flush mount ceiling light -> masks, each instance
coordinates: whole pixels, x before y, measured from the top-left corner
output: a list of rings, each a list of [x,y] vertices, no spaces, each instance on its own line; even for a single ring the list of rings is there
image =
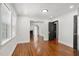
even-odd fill
[[[72,5],[68,8],[72,8],[70,9],[74,8],[74,5]]]
[[[48,14],[48,10],[47,9],[43,9],[42,11],[41,9],[42,15],[47,16]]]
[[[43,9],[42,12],[45,13],[49,11],[47,9]]]

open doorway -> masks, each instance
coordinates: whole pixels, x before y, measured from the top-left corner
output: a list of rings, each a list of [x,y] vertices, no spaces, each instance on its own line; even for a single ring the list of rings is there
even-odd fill
[[[53,41],[54,43],[58,43],[58,21],[53,21],[55,22],[49,22],[49,41]]]
[[[33,28],[30,30],[30,41],[37,41],[39,37],[39,26],[34,24],[33,24],[29,27]]]
[[[33,32],[34,40],[34,41],[38,41],[39,37],[39,26],[38,25],[34,25],[33,30],[34,34]]]
[[[32,42],[34,38],[33,34],[33,30],[30,30],[30,39]]]

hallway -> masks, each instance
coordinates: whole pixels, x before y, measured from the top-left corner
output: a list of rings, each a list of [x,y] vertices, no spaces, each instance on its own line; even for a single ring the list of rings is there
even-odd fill
[[[79,55],[79,53],[75,50],[78,50],[79,52],[79,3],[0,3],[0,55],[3,56],[13,56],[11,55],[16,56],[70,56]],[[34,41],[32,40],[35,39]]]

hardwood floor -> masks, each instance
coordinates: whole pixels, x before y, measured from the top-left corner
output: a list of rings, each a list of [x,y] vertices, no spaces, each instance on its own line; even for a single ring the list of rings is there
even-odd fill
[[[31,41],[30,43],[26,43],[18,44],[15,49],[12,55],[13,56],[74,56],[79,55],[77,51],[67,46],[60,43],[55,44],[55,43],[52,42],[54,41],[41,41],[41,40],[37,42]]]

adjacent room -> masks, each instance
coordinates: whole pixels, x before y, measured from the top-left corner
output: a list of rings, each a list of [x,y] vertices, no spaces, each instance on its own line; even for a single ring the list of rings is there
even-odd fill
[[[79,56],[79,3],[0,3],[0,56]]]

